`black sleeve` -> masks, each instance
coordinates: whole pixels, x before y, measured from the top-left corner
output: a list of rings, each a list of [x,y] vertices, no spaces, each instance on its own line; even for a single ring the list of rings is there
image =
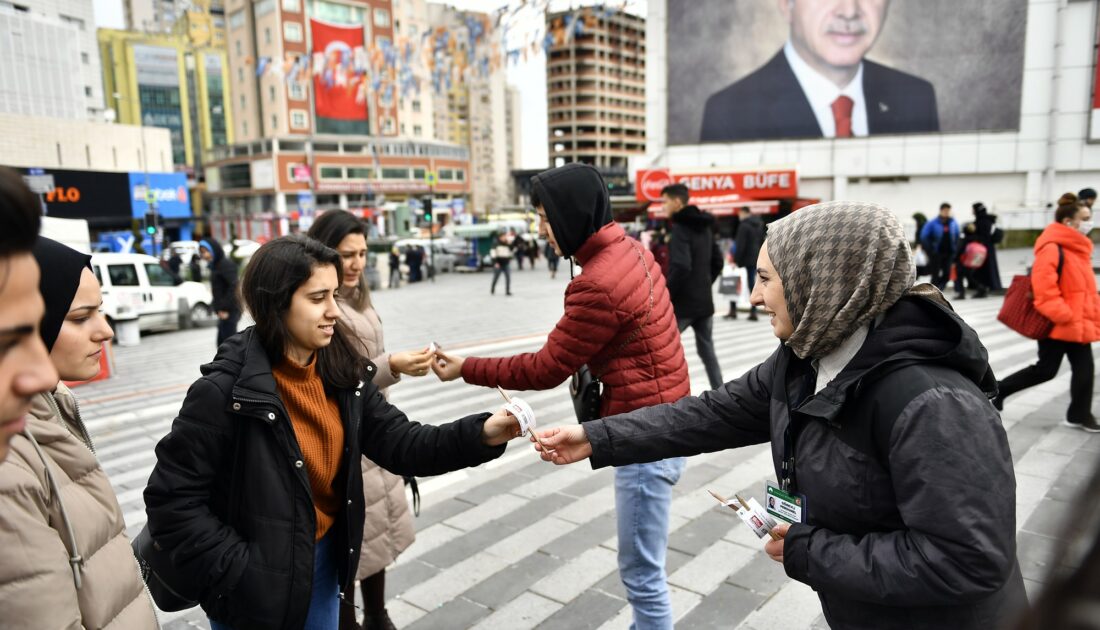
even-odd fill
[[[363,391],[367,399],[364,403],[360,436],[360,447],[364,456],[394,474],[421,476],[437,475],[468,467],[473,467],[499,457],[505,450],[506,445],[486,446],[481,441],[482,428],[490,413],[474,414],[440,426],[426,425],[411,421],[401,410],[387,402],[378,388],[372,384],[367,384]]]
[[[675,303],[687,284],[692,271],[692,258],[690,236],[687,231],[674,224],[669,239],[669,254],[668,275],[666,279],[666,284],[671,300]]]
[[[710,280],[712,284],[721,274],[724,264],[724,258],[718,243],[712,241],[710,268]]]
[[[156,446],[156,462],[144,493],[149,530],[153,539],[168,552],[175,574],[164,577],[187,598],[202,600],[209,594],[223,594],[233,589],[248,563],[248,543],[232,528],[220,520],[209,508],[212,487],[228,482],[227,473],[219,468],[232,455],[233,437],[224,409],[229,396],[204,377],[192,385],[169,433]]]
[[[777,351],[763,363],[751,369],[741,377],[698,397],[690,396],[673,403],[658,405],[585,423],[583,427],[593,450],[591,461],[593,468],[650,462],[671,457],[686,456],[767,442],[770,438],[770,409],[771,388]]]

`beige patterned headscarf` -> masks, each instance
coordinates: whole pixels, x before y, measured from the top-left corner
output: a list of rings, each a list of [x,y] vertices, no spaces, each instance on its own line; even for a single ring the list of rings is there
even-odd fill
[[[794,331],[786,343],[799,358],[826,356],[860,327],[888,309],[913,286],[914,267],[910,245],[896,216],[888,209],[873,203],[841,201],[808,206],[768,226],[767,233],[768,254],[784,286],[784,295]]]

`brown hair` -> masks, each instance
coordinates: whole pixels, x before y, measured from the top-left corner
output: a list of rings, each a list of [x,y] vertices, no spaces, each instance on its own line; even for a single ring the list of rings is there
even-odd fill
[[[1055,222],[1062,223],[1067,220],[1072,220],[1077,214],[1081,207],[1086,205],[1079,200],[1077,196],[1071,192],[1067,192],[1060,197],[1057,203],[1057,209],[1055,215]]]
[[[349,212],[341,210],[330,210],[315,221],[308,232],[308,236],[320,242],[329,248],[336,249],[344,238],[350,234],[361,234],[366,239],[367,232],[364,223]],[[371,305],[369,286],[366,277],[366,268],[360,275],[355,293],[349,296],[346,302],[356,311],[362,313]],[[337,269],[341,278],[343,277],[343,268]]]

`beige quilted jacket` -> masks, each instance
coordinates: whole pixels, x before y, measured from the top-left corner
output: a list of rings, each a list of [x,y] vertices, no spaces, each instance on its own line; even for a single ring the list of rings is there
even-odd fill
[[[153,606],[146,592],[124,530],[123,516],[108,478],[97,461],[70,391],[60,383],[55,393],[37,395],[24,432],[13,439],[9,456],[0,466],[0,624],[3,628],[143,630],[158,628]]]

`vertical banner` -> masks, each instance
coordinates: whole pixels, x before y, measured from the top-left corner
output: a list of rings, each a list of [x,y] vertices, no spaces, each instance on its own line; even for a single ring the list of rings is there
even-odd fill
[[[319,131],[326,132],[325,127],[333,127],[332,131],[368,133],[367,83],[365,69],[364,33],[362,26],[340,26],[310,18],[311,25],[315,105]]]
[[[1100,15],[1098,15],[1096,28],[1094,36],[1093,68],[1092,85],[1092,96],[1090,104],[1090,121],[1087,141],[1091,143],[1096,142],[1100,142]]]

